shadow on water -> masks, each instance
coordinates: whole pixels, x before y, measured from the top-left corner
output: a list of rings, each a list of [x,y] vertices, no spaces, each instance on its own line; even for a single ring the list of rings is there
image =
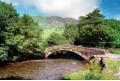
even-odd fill
[[[1,80],[29,80],[31,79],[26,79],[22,77],[15,77],[11,76],[13,77],[1,78],[0,79]]]
[[[83,61],[86,60],[77,54],[73,52],[69,51],[60,51],[62,52],[58,52],[51,54],[52,55],[48,56],[48,59],[62,59],[60,58],[65,59],[70,59]]]

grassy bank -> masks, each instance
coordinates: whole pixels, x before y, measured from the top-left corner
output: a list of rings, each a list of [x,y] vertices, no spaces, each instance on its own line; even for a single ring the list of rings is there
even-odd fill
[[[110,59],[106,59],[107,68],[101,73],[100,72],[100,68],[99,64],[95,64],[93,67],[93,71],[91,71],[88,69],[86,67],[79,71],[79,72],[68,75],[66,75],[61,79],[66,80],[120,80],[120,78],[114,75],[119,72],[120,61],[118,61]]]
[[[111,51],[111,53],[116,54],[120,54],[120,49],[115,49]]]

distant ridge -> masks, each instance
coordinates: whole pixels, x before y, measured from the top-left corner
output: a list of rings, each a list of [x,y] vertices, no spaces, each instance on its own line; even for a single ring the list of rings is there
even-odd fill
[[[63,27],[67,24],[77,24],[78,22],[78,20],[71,18],[64,18],[57,16],[46,17],[44,16],[33,16],[32,19],[33,17],[34,21],[38,22],[39,25],[44,28],[55,27]]]

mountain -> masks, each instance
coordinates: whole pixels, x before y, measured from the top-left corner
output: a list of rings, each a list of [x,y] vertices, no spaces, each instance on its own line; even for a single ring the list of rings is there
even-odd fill
[[[39,25],[44,28],[55,27],[63,27],[67,24],[77,24],[78,22],[78,20],[71,18],[64,18],[57,16],[46,17],[44,16],[33,16],[32,19],[33,17],[34,21],[38,22]]]

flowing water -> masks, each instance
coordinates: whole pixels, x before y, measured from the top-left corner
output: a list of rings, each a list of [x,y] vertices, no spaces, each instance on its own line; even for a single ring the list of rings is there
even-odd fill
[[[0,67],[0,78],[15,77],[21,77],[25,79],[40,80],[58,80],[62,78],[65,74],[73,73],[79,70],[84,67],[85,62],[84,61],[69,59],[49,59],[47,60],[34,60],[19,62],[15,63],[11,63],[5,66]]]

